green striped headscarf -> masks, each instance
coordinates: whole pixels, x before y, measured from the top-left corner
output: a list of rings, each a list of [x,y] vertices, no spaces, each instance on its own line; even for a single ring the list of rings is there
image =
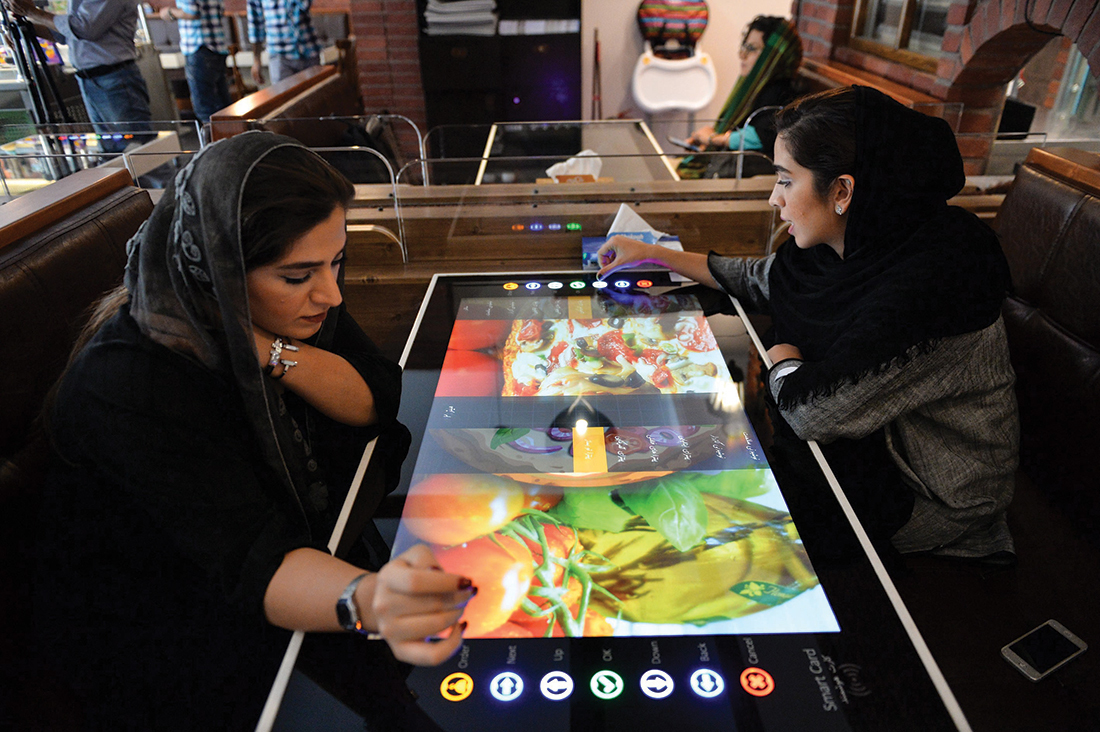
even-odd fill
[[[719,134],[740,126],[754,109],[755,100],[761,90],[773,80],[793,78],[802,58],[802,48],[801,41],[793,25],[785,19],[779,19],[778,25],[765,39],[764,48],[751,71],[738,79],[719,115],[714,131]]]

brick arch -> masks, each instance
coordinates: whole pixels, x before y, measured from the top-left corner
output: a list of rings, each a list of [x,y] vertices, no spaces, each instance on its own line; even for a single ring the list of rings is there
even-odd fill
[[[1094,70],[1100,69],[1100,5],[1094,0],[987,0],[973,4],[955,1],[955,18],[965,17],[965,22],[957,39],[945,39],[945,51],[952,51],[939,61],[936,83],[930,93],[949,102],[962,102],[964,109],[959,131],[973,137],[959,140],[970,173],[982,172],[1004,103],[1005,85],[1013,79],[1028,61],[1056,35],[1062,35],[1075,42]],[[988,134],[988,140],[975,139]]]

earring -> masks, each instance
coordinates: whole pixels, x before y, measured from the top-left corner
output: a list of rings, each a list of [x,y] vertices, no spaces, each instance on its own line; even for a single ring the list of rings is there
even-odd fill
[[[843,215],[844,211],[842,206],[838,204],[835,209],[835,210],[838,215]]]

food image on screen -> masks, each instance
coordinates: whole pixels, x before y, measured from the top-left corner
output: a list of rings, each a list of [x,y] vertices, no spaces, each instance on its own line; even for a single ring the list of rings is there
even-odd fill
[[[624,474],[677,471],[711,463],[716,467],[745,467],[758,463],[751,436],[743,430],[735,430],[726,425],[678,425],[674,426],[588,427],[582,435],[569,428],[503,428],[429,429],[430,436],[449,453],[470,467],[489,473],[516,473],[516,479],[531,482],[559,481],[560,485],[582,485],[591,479],[612,483],[630,482]]]
[[[729,379],[722,357],[705,317],[698,312],[679,312],[652,316],[551,320],[527,319],[515,321],[503,351],[503,396],[543,396],[609,394],[654,394],[711,393],[720,389],[720,379]]]
[[[791,633],[793,615],[799,616],[798,629],[836,630],[834,618],[769,469],[758,467],[735,470],[634,474],[640,478],[627,484],[560,485],[554,482],[524,483],[514,476],[483,473],[418,474],[410,486],[394,548],[395,554],[418,542],[428,543],[444,570],[469,577],[479,589],[462,616],[468,624],[465,637],[569,637],[611,635],[678,635],[740,632],[743,628]]]

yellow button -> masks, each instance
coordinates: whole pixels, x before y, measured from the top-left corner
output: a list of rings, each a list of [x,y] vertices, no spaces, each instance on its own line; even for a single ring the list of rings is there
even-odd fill
[[[443,697],[450,701],[456,702],[464,700],[472,693],[473,687],[473,680],[468,674],[461,672],[457,672],[449,675],[443,680],[440,686],[440,690]]]

